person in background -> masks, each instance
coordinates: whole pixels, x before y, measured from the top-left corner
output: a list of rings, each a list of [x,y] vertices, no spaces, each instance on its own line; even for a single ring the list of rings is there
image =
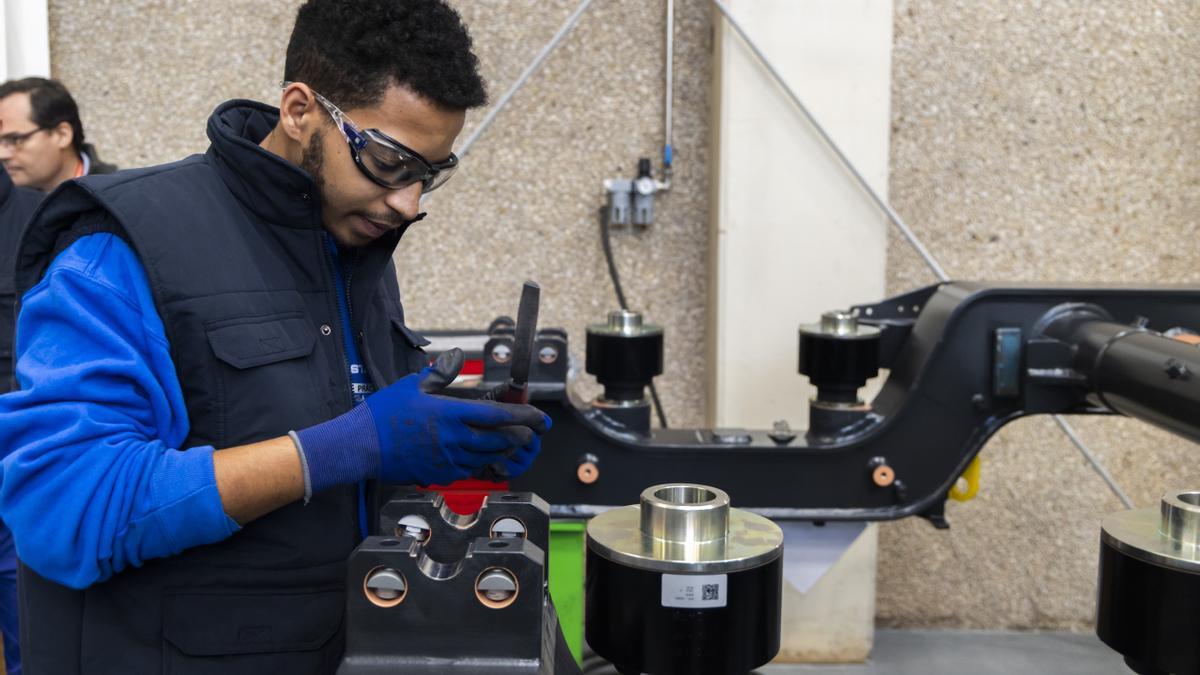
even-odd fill
[[[64,181],[88,175],[113,173],[117,167],[100,161],[93,146],[85,142],[85,136],[77,105],[67,89],[57,81],[36,76],[0,83],[0,161],[14,184],[42,192],[50,192]]]
[[[14,267],[16,250],[23,229],[42,197],[41,193],[15,186],[6,172],[0,169],[0,271],[0,336],[0,395],[13,389],[13,348],[15,309],[15,283],[11,271]],[[3,638],[4,663],[8,675],[19,675],[21,671],[19,652],[19,642],[16,570],[16,556],[11,531],[0,521],[0,632]]]

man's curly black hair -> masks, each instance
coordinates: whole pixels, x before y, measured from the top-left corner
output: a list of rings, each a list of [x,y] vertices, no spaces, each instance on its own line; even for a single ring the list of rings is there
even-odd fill
[[[483,106],[487,101],[486,87],[478,71],[478,60],[472,50],[472,40],[458,13],[442,0],[309,0],[300,7],[286,54],[284,80],[303,82],[345,110],[378,104],[388,87],[397,83],[439,106],[453,111]]]

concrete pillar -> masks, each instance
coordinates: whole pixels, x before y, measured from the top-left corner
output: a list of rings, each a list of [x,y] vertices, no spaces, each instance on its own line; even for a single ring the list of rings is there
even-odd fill
[[[769,427],[774,420],[787,419],[795,429],[807,426],[807,400],[814,392],[797,372],[797,326],[817,320],[821,312],[883,297],[888,225],[765,69],[714,8],[716,51],[714,67],[714,152],[710,300],[709,409],[716,427]],[[892,0],[726,0],[730,10],[821,124],[876,190],[886,196],[889,161],[892,25]],[[824,576],[804,590],[785,582],[781,661],[862,661],[873,644],[877,528],[872,526],[834,550],[803,543],[804,525],[792,525],[797,545],[785,551],[791,566],[824,566]]]
[[[710,305],[710,406],[716,426],[769,427],[774,419],[788,419],[794,427],[807,425],[807,401],[812,392],[797,370],[797,326],[817,319],[823,311],[881,298],[884,288],[887,224],[764,69],[714,8],[717,29],[714,75],[714,194]],[[893,7],[891,0],[729,0],[726,5],[875,189],[886,195],[890,125],[889,114]]]
[[[0,81],[29,76],[50,76],[50,63],[48,17],[48,9],[46,0],[0,0],[3,4],[0,14],[0,33],[3,37],[3,47],[0,51]]]

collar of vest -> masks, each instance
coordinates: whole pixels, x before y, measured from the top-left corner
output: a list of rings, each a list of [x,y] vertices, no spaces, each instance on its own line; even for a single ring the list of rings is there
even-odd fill
[[[319,192],[311,176],[299,167],[260,147],[260,143],[278,123],[279,109],[262,103],[246,100],[230,100],[218,106],[208,120],[207,134],[211,142],[208,154],[221,177],[240,202],[261,219],[274,225],[304,229],[321,229]]]

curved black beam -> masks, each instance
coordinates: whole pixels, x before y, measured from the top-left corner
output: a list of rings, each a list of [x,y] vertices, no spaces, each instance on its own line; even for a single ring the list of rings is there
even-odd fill
[[[737,505],[772,517],[814,520],[890,520],[921,513],[938,523],[947,492],[987,440],[1006,422],[1029,414],[1122,412],[1180,432],[1185,410],[1200,410],[1196,348],[1144,331],[1136,339],[1126,334],[1109,346],[1103,359],[1086,361],[1087,339],[1051,322],[1064,305],[1097,307],[1104,323],[1128,331],[1131,325],[1162,332],[1175,327],[1200,328],[1200,290],[1187,288],[995,287],[977,283],[946,283],[857,309],[863,321],[883,328],[881,363],[891,371],[868,416],[834,436],[798,436],[785,444],[772,440],[767,431],[672,429],[640,434],[622,428],[608,412],[572,399],[566,383],[534,385],[534,400],[555,420],[533,469],[512,483],[512,489],[535,492],[551,503],[553,515],[590,515],[608,507],[635,503],[642,488],[660,482],[687,481],[721,486]],[[1174,378],[1154,359],[1184,358],[1191,379]],[[895,471],[895,483],[881,488],[871,477],[879,458]],[[600,477],[584,484],[576,474],[583,461],[593,461]]]

